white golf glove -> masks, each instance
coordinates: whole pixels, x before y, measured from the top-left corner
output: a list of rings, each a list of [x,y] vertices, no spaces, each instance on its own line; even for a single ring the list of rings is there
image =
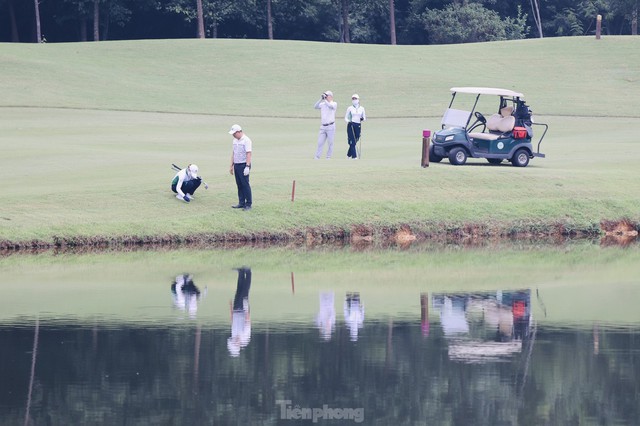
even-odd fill
[[[177,193],[176,198],[182,201],[189,202],[191,202],[190,201],[189,197],[185,194],[186,195],[182,196],[179,194],[178,195]]]
[[[244,170],[243,172],[244,176],[248,176],[250,173],[250,168],[249,166],[245,166]]]

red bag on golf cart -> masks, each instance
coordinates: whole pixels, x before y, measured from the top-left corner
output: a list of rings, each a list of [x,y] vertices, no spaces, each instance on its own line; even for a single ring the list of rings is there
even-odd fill
[[[512,134],[515,139],[523,139],[527,137],[527,131],[525,127],[519,127],[517,126],[513,128]]]

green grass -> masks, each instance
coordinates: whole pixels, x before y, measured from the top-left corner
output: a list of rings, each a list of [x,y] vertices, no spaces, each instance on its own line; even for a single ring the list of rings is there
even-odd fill
[[[563,38],[446,46],[384,46],[236,40],[181,40],[30,45],[1,44],[0,117],[1,178],[5,184],[0,212],[0,241],[51,240],[53,236],[111,236],[272,231],[279,232],[311,226],[349,226],[354,223],[395,224],[407,222],[452,223],[551,223],[559,221],[579,227],[621,217],[639,218],[640,182],[637,172],[640,159],[640,97],[634,95],[640,81],[639,37],[606,37],[599,41],[589,38]],[[551,126],[541,150],[548,158],[532,160],[528,168],[491,167],[483,160],[471,160],[465,167],[454,167],[445,162],[420,169],[421,129],[439,127],[439,118],[449,101],[450,86],[500,86],[524,92],[538,120]],[[370,118],[363,131],[363,160],[346,161],[345,123],[339,120],[333,161],[313,161],[319,116],[312,106],[320,92],[333,89],[342,115],[353,92],[359,93]],[[249,214],[229,209],[236,202],[234,181],[228,173],[231,137],[225,131],[238,121],[254,141],[254,165],[252,173],[255,207]],[[210,189],[197,191],[197,199],[189,205],[176,201],[169,189],[173,164],[197,163]],[[292,180],[296,180],[296,202],[291,202]]]

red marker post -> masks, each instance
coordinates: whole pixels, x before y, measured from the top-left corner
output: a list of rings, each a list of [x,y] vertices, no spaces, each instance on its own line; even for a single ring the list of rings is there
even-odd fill
[[[422,168],[430,167],[429,166],[429,150],[431,131],[428,129],[424,129],[422,133],[423,133],[422,146],[422,157],[421,164]]]

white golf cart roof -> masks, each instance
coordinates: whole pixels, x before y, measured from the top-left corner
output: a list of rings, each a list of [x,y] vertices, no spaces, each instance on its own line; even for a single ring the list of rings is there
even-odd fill
[[[454,87],[449,90],[452,92],[473,94],[492,95],[508,97],[517,97],[524,100],[524,94],[516,92],[506,89],[495,88],[479,87]]]

